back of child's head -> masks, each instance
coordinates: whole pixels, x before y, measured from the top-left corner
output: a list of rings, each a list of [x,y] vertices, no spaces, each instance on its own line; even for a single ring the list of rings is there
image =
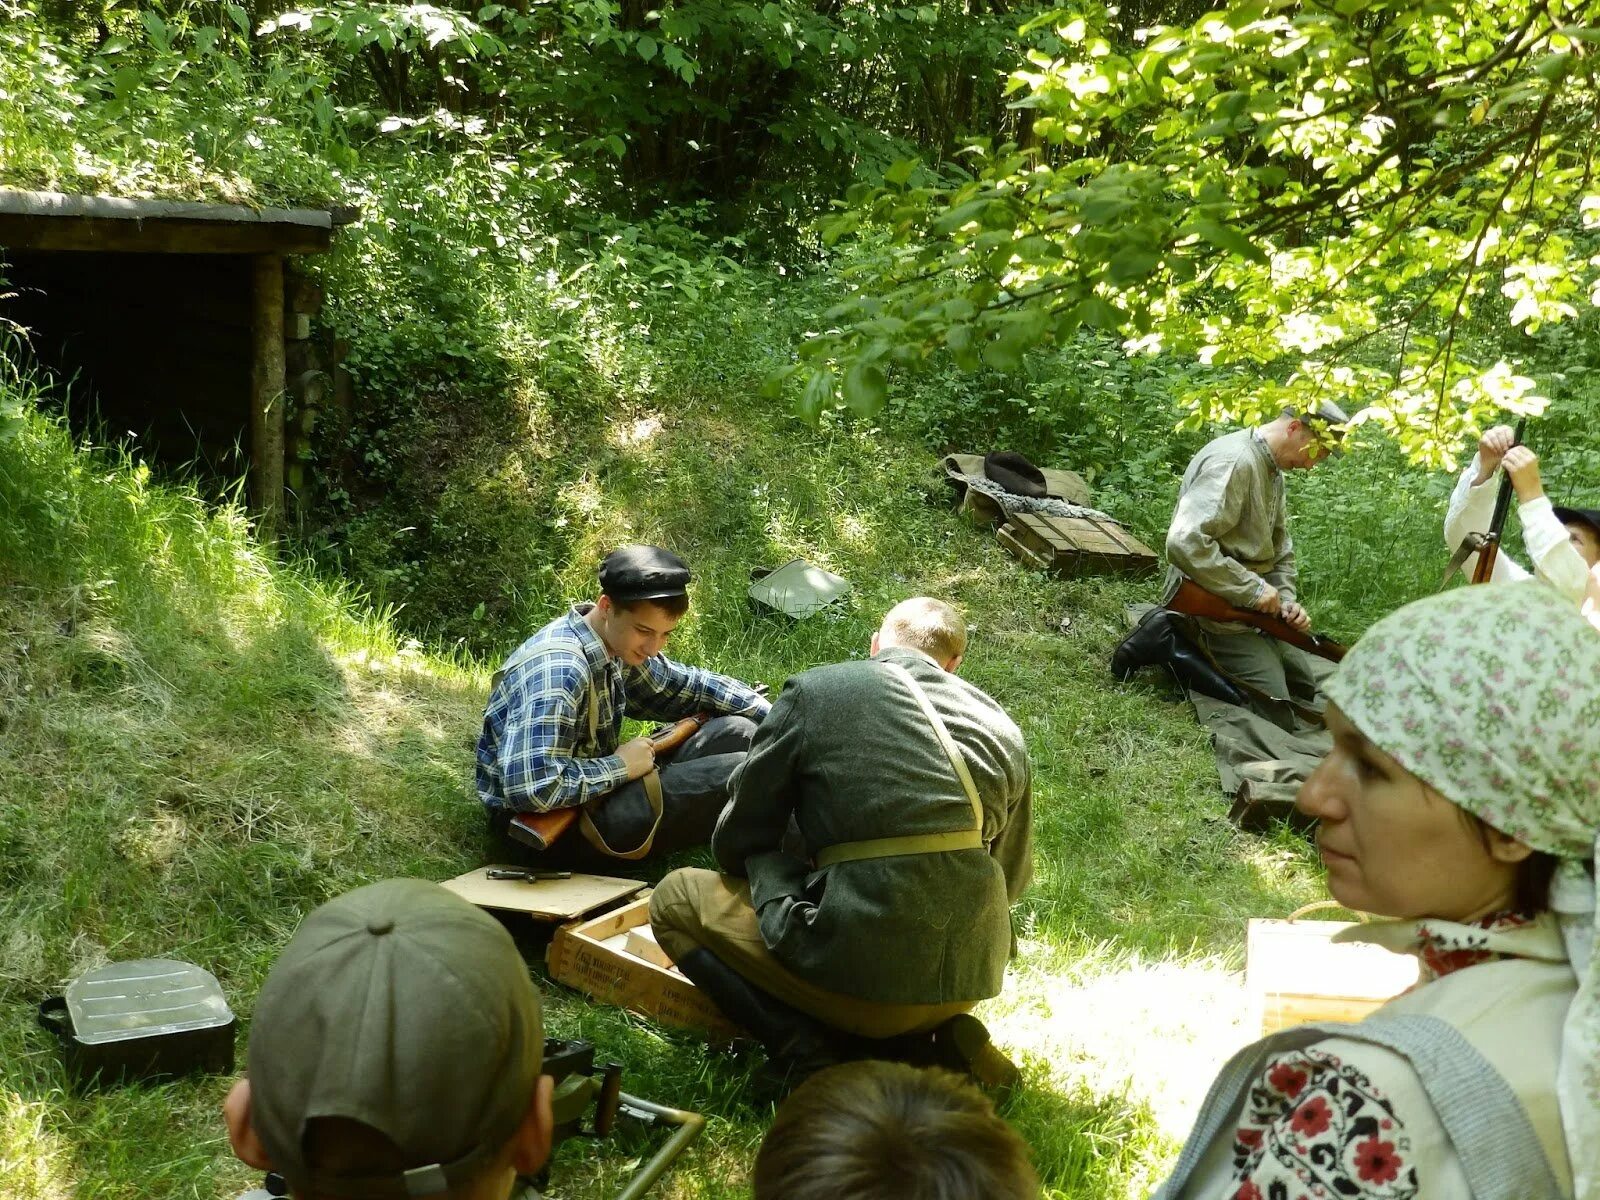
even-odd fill
[[[395,878],[368,885],[329,901],[308,916],[270,971],[258,998],[248,1051],[248,1123],[271,1166],[300,1197],[476,1196],[501,1175],[509,1182],[510,1145],[534,1105],[543,1059],[542,1010],[526,966],[506,929],[491,916],[435,883]]]
[[[877,1061],[843,1065],[822,1071],[799,1087],[780,1108],[758,1154],[754,1170],[754,1200],[1037,1200],[1040,1187],[1025,1144],[976,1088],[954,1074]]]

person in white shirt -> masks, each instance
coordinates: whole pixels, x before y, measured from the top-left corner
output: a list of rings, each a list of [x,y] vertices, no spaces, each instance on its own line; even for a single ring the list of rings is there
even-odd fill
[[[1600,563],[1600,510],[1555,507],[1544,494],[1536,455],[1526,446],[1516,445],[1514,430],[1501,424],[1482,435],[1475,460],[1462,475],[1452,495],[1445,520],[1445,538],[1452,551],[1472,533],[1486,531],[1491,521],[1498,485],[1491,486],[1498,469],[1505,468],[1517,496],[1524,541],[1533,563],[1533,574],[1575,604],[1584,604],[1590,585],[1590,571]],[[1501,552],[1496,558],[1492,581],[1503,582],[1528,577],[1529,571]],[[1470,577],[1476,567],[1476,554],[1468,557],[1461,570]]]

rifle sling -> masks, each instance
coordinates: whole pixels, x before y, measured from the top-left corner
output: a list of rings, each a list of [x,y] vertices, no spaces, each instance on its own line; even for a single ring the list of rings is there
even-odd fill
[[[579,827],[584,837],[595,849],[608,856],[627,861],[637,861],[649,855],[664,815],[664,799],[659,770],[653,769],[640,779],[652,814],[652,825],[640,845],[631,850],[617,850],[608,844],[591,819],[591,807],[605,801],[610,796],[600,797],[584,805],[580,811]]]
[[[904,683],[918,704],[951,764],[972,809],[973,826],[965,830],[864,840],[835,844],[818,852],[814,861],[818,870],[843,862],[986,848],[982,833],[983,807],[968,766],[961,752],[928,696],[906,669],[896,663],[885,661],[881,663]]]

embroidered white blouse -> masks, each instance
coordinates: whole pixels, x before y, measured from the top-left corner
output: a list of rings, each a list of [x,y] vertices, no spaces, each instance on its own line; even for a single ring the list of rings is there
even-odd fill
[[[1473,1194],[1451,1143],[1411,1064],[1393,1051],[1366,1042],[1331,1037],[1271,1059],[1250,1088],[1240,1111],[1208,1149],[1184,1193],[1205,1200],[1460,1200]],[[1504,913],[1475,926],[1436,922],[1382,922],[1352,930],[1347,936],[1417,953],[1423,962],[1423,982],[1382,1008],[1385,1014],[1423,1013],[1449,1021],[1502,1075],[1524,1105],[1563,1196],[1572,1196],[1572,1173],[1555,1091],[1563,1020],[1576,986],[1555,918],[1547,914],[1531,919]]]

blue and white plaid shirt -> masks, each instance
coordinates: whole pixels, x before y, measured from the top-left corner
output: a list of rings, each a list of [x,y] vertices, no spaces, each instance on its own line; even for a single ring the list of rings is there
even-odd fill
[[[485,806],[523,811],[545,811],[576,806],[625,784],[629,773],[616,752],[624,715],[655,721],[677,720],[702,712],[763,718],[771,704],[740,681],[656,655],[635,669],[612,657],[585,618],[593,605],[583,603],[543,628],[511,654],[490,694],[477,751],[476,787]],[[597,689],[596,737],[590,738],[588,712],[590,689]]]

